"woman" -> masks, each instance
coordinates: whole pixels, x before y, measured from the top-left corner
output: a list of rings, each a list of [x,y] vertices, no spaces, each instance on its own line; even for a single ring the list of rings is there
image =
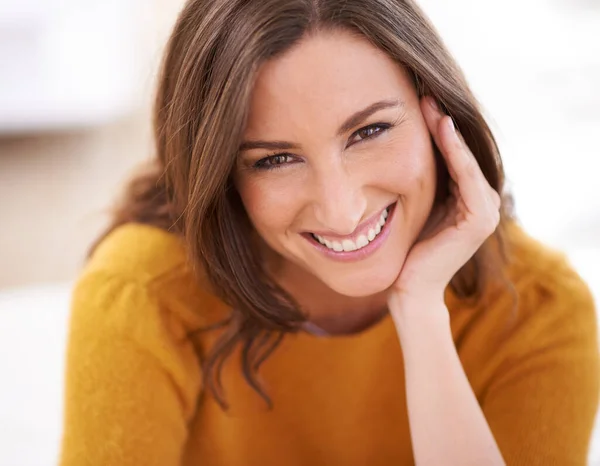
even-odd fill
[[[502,198],[504,175],[496,144],[462,75],[424,15],[408,0],[190,0],[180,15],[166,50],[155,113],[157,155],[153,170],[135,179],[108,232],[98,242],[73,294],[62,465],[383,465],[584,464],[598,397],[598,356],[593,303],[588,289],[563,258],[524,234],[511,218],[508,199]]]

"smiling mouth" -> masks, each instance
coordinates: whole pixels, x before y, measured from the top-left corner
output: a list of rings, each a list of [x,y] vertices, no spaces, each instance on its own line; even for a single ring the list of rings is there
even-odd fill
[[[312,233],[309,235],[313,241],[323,246],[332,252],[339,253],[359,251],[376,241],[384,230],[391,217],[390,214],[395,205],[395,203],[383,210],[376,222],[367,230],[356,237],[344,239],[331,239]]]

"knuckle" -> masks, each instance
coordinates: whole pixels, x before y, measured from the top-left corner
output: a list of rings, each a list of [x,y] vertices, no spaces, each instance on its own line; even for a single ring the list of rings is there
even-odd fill
[[[495,210],[489,214],[486,224],[488,233],[488,234],[492,234],[496,229],[498,225],[500,220],[500,216],[499,211]]]
[[[500,212],[497,210],[495,210],[493,214],[492,227],[492,231],[495,231],[498,226],[500,222],[501,218]]]
[[[494,211],[483,216],[477,224],[476,232],[477,238],[484,239],[491,235],[496,229],[499,223],[500,217],[498,212]]]
[[[501,197],[498,192],[497,192],[493,189],[491,189],[491,197],[493,205],[498,209],[501,207],[502,200]]]
[[[490,195],[495,204],[499,204],[502,199],[502,197],[494,188],[490,187]]]

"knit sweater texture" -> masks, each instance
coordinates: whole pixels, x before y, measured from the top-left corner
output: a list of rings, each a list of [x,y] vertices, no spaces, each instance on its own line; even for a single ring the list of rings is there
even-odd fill
[[[148,225],[128,224],[116,229],[100,244],[82,272],[73,293],[68,342],[64,426],[60,462],[61,466],[260,466],[414,465],[408,421],[401,344],[390,315],[360,334],[326,337],[303,332],[288,335],[260,369],[260,380],[273,405],[271,410],[246,382],[241,371],[239,350],[224,363],[221,378],[230,407],[223,411],[202,383],[201,366],[219,331],[194,331],[225,318],[229,309],[192,275],[181,240],[176,236]],[[506,288],[489,289],[477,303],[459,299],[448,289],[445,294],[455,346],[471,386],[508,465],[585,465],[599,394],[599,365],[596,315],[590,291],[562,254],[547,248],[515,225],[508,230],[511,258],[506,273],[514,285],[515,296]]]

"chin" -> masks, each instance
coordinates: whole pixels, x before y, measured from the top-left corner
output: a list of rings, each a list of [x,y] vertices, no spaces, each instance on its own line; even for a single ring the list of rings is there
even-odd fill
[[[367,269],[359,269],[353,273],[331,276],[321,276],[319,277],[326,285],[339,294],[355,298],[367,297],[381,293],[389,289],[393,284],[397,278],[401,269],[396,266],[392,267],[380,267],[375,271],[371,271]]]

